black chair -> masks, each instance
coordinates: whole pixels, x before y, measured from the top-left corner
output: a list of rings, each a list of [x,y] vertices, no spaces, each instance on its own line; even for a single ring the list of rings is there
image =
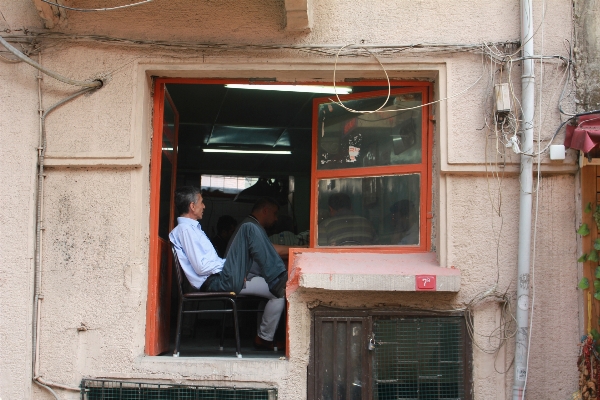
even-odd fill
[[[171,242],[171,248],[173,253],[174,265],[178,281],[179,299],[178,312],[178,316],[175,347],[173,357],[179,357],[179,351],[181,335],[183,314],[216,313],[232,313],[233,317],[236,345],[236,357],[242,358],[240,343],[237,302],[236,301],[239,297],[233,292],[202,292],[196,291],[188,292],[184,289],[184,285],[188,282],[182,270],[174,245]],[[194,302],[201,302],[204,301],[221,301],[225,307],[224,309],[197,310],[184,310],[184,304]],[[223,350],[224,340],[225,322],[223,317],[220,342],[220,350]],[[244,299],[264,299],[251,296],[243,296]],[[246,310],[244,311],[259,312],[262,310]]]

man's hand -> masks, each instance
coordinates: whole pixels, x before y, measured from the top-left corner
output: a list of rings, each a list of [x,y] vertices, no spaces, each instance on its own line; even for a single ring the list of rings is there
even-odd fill
[[[292,246],[285,245],[273,244],[273,246],[282,259],[287,259],[289,254],[289,249],[292,248],[308,248],[308,245],[290,245]]]

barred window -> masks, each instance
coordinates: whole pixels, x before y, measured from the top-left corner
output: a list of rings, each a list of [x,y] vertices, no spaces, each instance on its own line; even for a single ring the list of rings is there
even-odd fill
[[[442,315],[430,313],[367,311],[318,310],[313,313],[313,335],[311,343],[311,355],[308,371],[308,398],[327,400],[340,399],[353,400],[366,399],[389,400],[405,399],[422,400],[463,400],[471,399],[471,366],[469,360],[470,349],[464,316],[454,314]]]

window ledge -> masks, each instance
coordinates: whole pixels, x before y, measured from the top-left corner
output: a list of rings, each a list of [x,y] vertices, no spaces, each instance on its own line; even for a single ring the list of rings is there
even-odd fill
[[[290,269],[287,290],[288,295],[292,293],[299,288],[332,290],[339,291],[425,291],[458,292],[460,288],[461,271],[453,268],[440,267],[434,253],[393,254],[385,253],[328,252],[312,249],[295,249],[290,252]]]
[[[266,381],[283,379],[289,371],[289,364],[287,359],[271,358],[256,358],[250,357],[238,359],[233,355],[219,357],[183,357],[155,356],[141,356],[136,359],[135,366],[137,373],[136,379],[145,379],[149,378],[160,379],[172,378],[174,373],[192,379],[197,379],[201,377],[207,381],[214,380]],[[119,378],[119,375],[111,374],[108,378]]]

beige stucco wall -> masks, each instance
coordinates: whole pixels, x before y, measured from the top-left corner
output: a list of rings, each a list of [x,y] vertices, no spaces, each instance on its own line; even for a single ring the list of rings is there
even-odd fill
[[[101,90],[83,96],[56,110],[48,119],[48,167],[44,194],[43,299],[40,330],[40,374],[44,379],[76,387],[83,377],[236,384],[277,385],[281,399],[303,399],[306,391],[306,369],[309,347],[310,307],[321,304],[345,307],[410,307],[426,309],[458,309],[496,284],[499,291],[515,289],[519,188],[517,155],[496,158],[496,141],[482,128],[491,105],[490,71],[480,56],[472,53],[407,55],[402,54],[381,58],[392,78],[421,77],[434,81],[436,99],[457,95],[481,78],[470,90],[435,106],[434,215],[436,252],[442,266],[455,266],[462,271],[459,293],[417,293],[333,292],[299,289],[289,299],[290,360],[263,361],[144,357],[148,254],[149,160],[151,129],[150,75],[198,77],[255,77],[257,71],[291,80],[332,79],[333,58],[296,51],[188,51],[44,39],[42,57],[44,66],[77,79],[107,77],[107,84]],[[285,31],[283,2],[276,0],[158,2],[111,13],[68,13],[67,24],[52,31],[142,39],[255,44],[345,44],[364,40],[368,44],[399,44],[425,42],[464,43],[512,40],[519,38],[519,2],[427,1],[313,1],[313,31],[293,34]],[[36,72],[27,65],[0,62],[0,143],[2,198],[0,212],[0,397],[4,399],[50,398],[49,394],[31,383],[31,334],[33,274],[35,166],[38,135]],[[528,390],[531,399],[567,399],[577,386],[576,362],[579,327],[577,280],[576,169],[572,153],[564,163],[545,160],[540,184],[536,238],[533,327]],[[495,357],[473,349],[475,399],[503,399],[511,397],[513,340]],[[571,37],[570,1],[546,1],[543,44],[540,30],[535,43],[540,54],[564,54],[563,40]],[[560,121],[555,107],[564,70],[550,61],[536,71],[541,87],[542,109],[535,132],[550,137]],[[32,2],[0,0],[3,22],[10,27],[42,27]],[[372,58],[341,58],[339,77],[383,78],[379,65]],[[490,301],[475,308],[475,328],[488,335],[499,325],[499,304]],[[71,93],[74,89],[45,76],[42,87],[45,108]],[[83,7],[114,5],[118,3],[73,1],[68,4]],[[534,26],[540,23],[542,1],[534,1]],[[56,389],[63,398],[79,398],[77,393]],[[512,75],[518,92],[520,71],[516,64]],[[476,340],[485,347],[485,337]]]

